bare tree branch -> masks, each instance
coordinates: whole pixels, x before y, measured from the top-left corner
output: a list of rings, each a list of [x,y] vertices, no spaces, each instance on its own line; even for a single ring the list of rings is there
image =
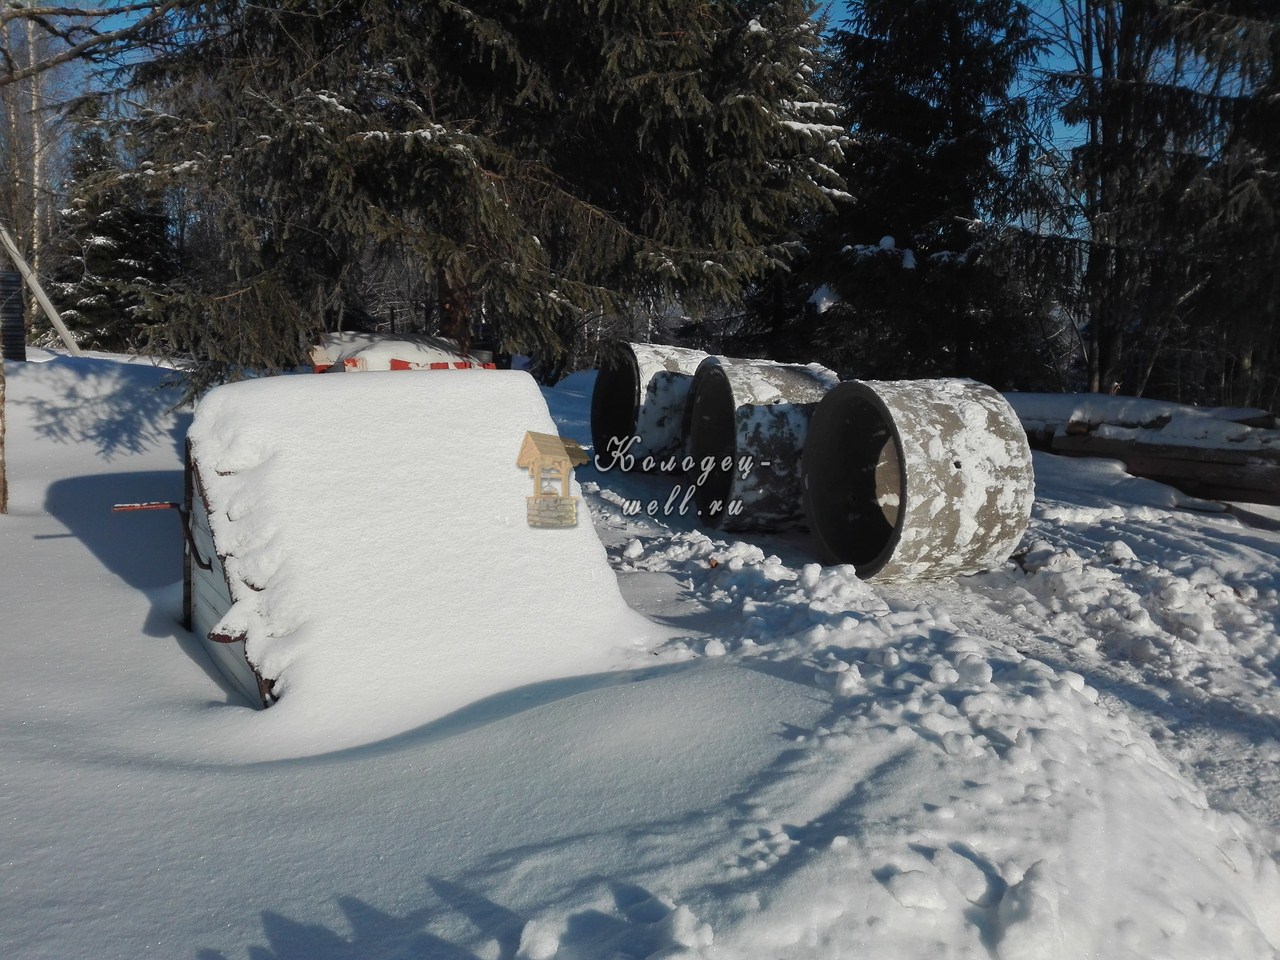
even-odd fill
[[[91,60],[115,53],[141,38],[146,30],[190,0],[155,0],[155,2],[121,3],[94,8],[73,6],[59,7],[48,6],[30,7],[11,2],[0,9],[0,26],[19,20],[37,25],[48,35],[63,42],[64,48],[25,67],[18,68],[7,51],[3,50],[3,71],[0,75],[0,87],[19,82],[68,62],[80,59]],[[97,23],[119,16],[130,16],[140,13],[145,14],[123,27],[103,32],[96,28]],[[54,17],[72,21],[64,26],[56,24]]]

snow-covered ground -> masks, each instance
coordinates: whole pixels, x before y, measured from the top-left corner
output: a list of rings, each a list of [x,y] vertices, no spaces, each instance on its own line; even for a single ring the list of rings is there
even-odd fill
[[[674,479],[578,469],[584,499],[629,604],[656,623],[653,642],[609,672],[549,678],[544,664],[530,663],[526,682],[413,728],[341,751],[273,756],[237,745],[258,718],[223,684],[194,638],[179,627],[181,538],[175,514],[110,514],[111,503],[181,498],[180,453],[190,415],[173,411],[166,370],[107,357],[7,365],[11,515],[0,519],[0,727],[0,956],[7,958],[173,958],[257,960],[741,958],[1267,958],[1280,949],[1280,686],[1280,526],[1266,510],[1235,517],[1122,473],[1115,464],[1037,456],[1037,504],[1018,560],[1001,571],[940,583],[880,585],[809,563],[802,534],[731,540],[697,531],[688,517],[625,517],[622,502],[668,498]],[[589,444],[589,373],[543,393],[561,434]],[[321,518],[338,538],[358,537],[363,502],[354,496],[349,516]],[[466,638],[432,635],[432,655],[466,663]],[[531,633],[520,609],[508,609],[513,636]],[[464,598],[501,609],[501,595]]]

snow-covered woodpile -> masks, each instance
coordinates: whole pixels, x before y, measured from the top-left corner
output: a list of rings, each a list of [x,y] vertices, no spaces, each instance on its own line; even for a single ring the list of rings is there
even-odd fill
[[[1140,398],[1105,395],[1010,394],[1010,398],[1034,447],[1058,454],[1109,458],[1122,461],[1128,473],[1168,484],[1194,496],[1234,502],[1280,504],[1280,435],[1274,415],[1261,409],[1198,407]]]
[[[313,372],[364,372],[393,370],[493,368],[492,356],[487,355],[477,356],[462,350],[457,342],[441,337],[405,334],[393,335],[353,332],[329,333],[321,343],[313,345],[308,353]]]

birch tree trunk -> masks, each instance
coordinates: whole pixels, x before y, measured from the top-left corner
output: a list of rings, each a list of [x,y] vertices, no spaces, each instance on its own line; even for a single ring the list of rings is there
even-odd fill
[[[29,263],[34,274],[39,278],[41,270],[42,236],[45,229],[41,210],[46,206],[44,192],[43,121],[43,90],[45,73],[39,72],[29,77],[28,103],[31,145],[31,153],[29,169],[30,181],[30,227],[28,233]],[[26,23],[26,36],[29,67],[33,70],[39,65],[38,49],[39,39],[34,22],[29,19]],[[27,294],[26,301],[25,323],[29,338],[36,311],[36,305],[32,294]]]
[[[26,20],[25,25],[9,23],[7,19],[0,26],[0,41],[8,64],[24,77],[19,81],[0,84],[0,105],[3,109],[0,131],[0,222],[8,226],[29,266],[39,276],[46,268],[46,244],[51,232],[54,207],[49,189],[57,159],[49,154],[59,146],[47,108],[48,93],[57,80],[41,68],[42,56],[51,43],[34,20]],[[29,290],[23,292],[25,335],[29,339],[38,308]]]

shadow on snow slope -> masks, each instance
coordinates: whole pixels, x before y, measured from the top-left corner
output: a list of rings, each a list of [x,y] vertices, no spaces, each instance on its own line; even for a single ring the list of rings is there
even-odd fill
[[[112,513],[113,504],[158,501],[182,502],[183,474],[177,470],[98,474],[54,481],[47,489],[44,510],[68,529],[69,535],[80,541],[109,572],[147,597],[151,606],[141,630],[146,636],[173,640],[219,687],[229,704],[243,704],[243,696],[226,681],[196,637],[181,626],[183,535],[180,515],[173,510]]]
[[[137,455],[171,443],[181,461],[191,413],[174,412],[182,394],[175,384],[177,372],[143,363],[125,363],[108,359],[58,357],[43,364],[13,364],[6,373],[13,389],[8,402],[27,411],[36,435],[60,443],[88,444],[107,463],[121,456]],[[41,390],[18,395],[26,377],[40,377]]]

